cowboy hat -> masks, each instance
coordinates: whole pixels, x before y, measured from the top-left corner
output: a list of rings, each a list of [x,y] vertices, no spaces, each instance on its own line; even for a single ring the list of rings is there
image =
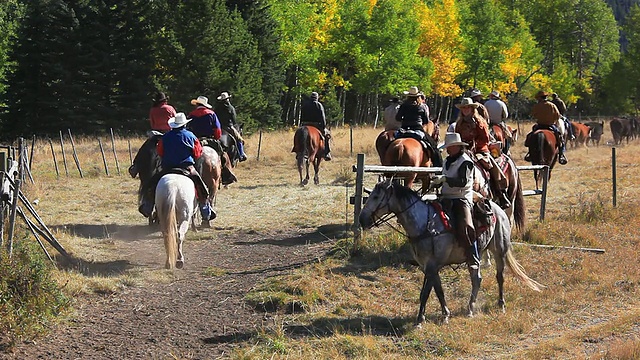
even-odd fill
[[[169,127],[173,129],[178,128],[179,128],[186,125],[186,124],[192,120],[188,119],[184,113],[180,112],[175,115],[175,117],[169,119],[168,122]]]
[[[408,91],[403,91],[404,94],[410,96],[419,96],[420,92],[417,86],[411,86]]]
[[[164,94],[166,93],[161,92],[157,92],[152,100],[155,102],[167,101],[168,99],[168,97]]]
[[[482,96],[482,95],[481,91],[477,89],[473,89],[470,93],[469,97],[473,98],[474,97],[478,96]]]
[[[461,101],[461,103],[455,105],[456,107],[460,109],[467,106],[472,106],[470,107],[476,108],[480,105],[479,104],[474,102],[473,101],[471,98],[463,98]]]
[[[500,93],[497,91],[495,90],[491,92],[490,95],[497,98],[500,98]]]
[[[218,100],[222,101],[230,98],[232,96],[227,92],[223,92],[217,97],[217,101]]]
[[[195,99],[191,100],[191,104],[194,105],[195,105],[199,104],[208,108],[212,108],[212,107],[208,102],[208,98],[204,96],[198,96],[197,99]]]
[[[468,146],[468,144],[467,143],[462,141],[459,133],[446,133],[445,137],[445,141],[443,145],[444,148],[447,148],[451,146]]]
[[[541,98],[545,98],[549,96],[549,93],[548,93],[544,91],[539,91],[535,96],[536,99]]]
[[[318,100],[319,98],[319,94],[316,92],[311,92],[310,97],[310,99],[314,100]]]

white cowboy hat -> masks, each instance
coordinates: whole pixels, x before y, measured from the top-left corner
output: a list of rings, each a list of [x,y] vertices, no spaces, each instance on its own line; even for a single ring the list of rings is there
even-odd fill
[[[468,146],[468,144],[467,143],[462,141],[459,133],[446,133],[445,137],[445,141],[443,147],[446,148],[450,146],[456,146],[454,145],[463,146]]]
[[[419,88],[415,86],[411,86],[408,91],[404,91],[402,92],[406,95],[413,96],[418,96],[420,93]]]
[[[232,96],[227,92],[223,92],[217,97],[217,101],[218,100],[222,101],[230,98]]]
[[[482,95],[481,91],[477,89],[473,89],[470,94],[471,99],[472,98],[476,96],[480,96]]]
[[[500,98],[500,93],[497,91],[495,90],[491,92],[490,95],[496,97],[496,98]]]
[[[175,117],[169,119],[168,122],[169,127],[173,129],[182,127],[192,120],[188,119],[184,113],[180,112],[175,115]]]
[[[461,103],[454,105],[459,109],[463,107],[470,106],[474,108],[476,108],[480,105],[479,104],[474,102],[471,98],[463,98],[461,101]]]
[[[208,98],[204,96],[198,96],[198,98],[196,99],[191,100],[191,104],[194,105],[200,104],[208,108],[212,108],[212,107],[208,102]]]

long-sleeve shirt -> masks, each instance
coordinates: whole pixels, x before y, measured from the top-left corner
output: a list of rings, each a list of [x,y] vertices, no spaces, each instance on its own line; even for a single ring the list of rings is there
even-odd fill
[[[490,137],[488,125],[485,119],[476,112],[475,110],[470,116],[461,116],[457,119],[456,124],[455,132],[461,133],[460,134],[462,141],[466,142],[475,153],[488,153],[489,151],[488,145],[490,140]]]
[[[304,124],[312,124],[319,128],[322,131],[324,131],[326,127],[326,119],[323,104],[316,100],[309,100],[303,104],[301,111],[301,122]]]
[[[484,106],[487,110],[489,117],[488,121],[492,124],[499,124],[508,118],[508,110],[506,104],[502,100],[496,99],[490,99],[485,102]]]
[[[159,106],[155,106],[151,108],[149,114],[149,118],[151,129],[164,133],[170,131],[171,129],[168,124],[168,120],[176,116],[176,110],[170,105],[164,103]]]
[[[163,135],[157,145],[157,153],[162,159],[162,165],[163,169],[180,168],[185,168],[190,165],[194,165],[196,159],[202,155],[202,147],[197,137],[190,131],[183,127],[169,131]]]
[[[219,120],[216,114],[211,110],[203,106],[199,106],[187,116],[192,119],[188,124],[188,128],[198,137],[212,137],[216,139],[220,139],[222,133]]]
[[[402,128],[408,130],[418,130],[423,131],[423,126],[428,120],[428,107],[425,107],[418,103],[411,100],[407,100],[402,103],[396,115],[396,120],[402,123]]]

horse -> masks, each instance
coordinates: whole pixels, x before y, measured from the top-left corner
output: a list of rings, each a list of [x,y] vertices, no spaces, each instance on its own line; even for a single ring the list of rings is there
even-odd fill
[[[147,139],[140,148],[134,159],[132,164],[129,168],[128,171],[132,178],[139,177],[140,181],[138,192],[138,205],[141,205],[143,200],[143,189],[145,189],[153,176],[161,171],[161,157],[157,154],[156,145],[162,134],[158,133]],[[154,215],[149,217],[149,225],[152,225],[156,219]]]
[[[416,192],[391,180],[386,180],[377,184],[372,191],[359,216],[360,225],[365,229],[376,226],[384,216],[393,213],[405,230],[411,246],[413,257],[424,274],[424,279],[420,296],[420,306],[416,322],[418,326],[425,321],[425,307],[432,288],[438,297],[444,322],[448,322],[450,313],[446,303],[439,272],[446,265],[466,263],[465,248],[459,244],[451,230],[448,230],[439,210],[432,203],[424,202]],[[544,286],[529,278],[514,256],[512,251],[510,222],[506,214],[495,202],[489,201],[493,217],[484,230],[479,227],[478,246],[481,253],[489,251],[494,255],[496,267],[496,277],[498,284],[498,306],[505,312],[505,304],[503,288],[505,264],[510,268],[517,278],[534,291],[540,291]],[[468,307],[468,316],[474,316],[475,305],[481,280],[478,270],[469,268],[472,285],[472,289]]]
[[[380,133],[376,139],[375,145],[382,165],[387,166],[401,166],[424,167],[429,167],[433,165],[441,166],[441,164],[433,164],[432,158],[441,156],[431,151],[424,151],[422,144],[417,140],[413,138],[395,138],[395,130],[387,130]],[[428,189],[430,174],[419,175],[416,173],[410,173],[406,175],[406,185],[412,187],[416,179],[420,179],[422,184],[422,192],[426,193]],[[423,125],[424,132],[436,140],[438,133],[437,127],[431,120]]]
[[[184,264],[183,243],[196,207],[196,192],[192,180],[183,175],[175,174],[167,174],[162,177],[157,185],[155,199],[157,213],[161,230],[163,235],[166,253],[166,261],[165,266],[167,269],[182,268]]]
[[[511,203],[510,207],[504,210],[508,218],[513,220],[514,224],[518,230],[524,230],[526,219],[526,210],[522,184],[517,167],[511,158],[505,154],[501,154],[495,161],[501,168],[507,180],[507,197]],[[489,175],[478,162],[475,162],[473,175],[474,183],[474,190],[486,198],[495,198],[492,193],[489,183]]]
[[[224,149],[227,154],[230,161],[231,167],[236,167],[240,159],[240,155],[237,143],[239,141],[234,136],[225,129],[222,129],[222,134],[219,140]],[[242,135],[243,126],[241,123],[238,127],[238,132]]]
[[[555,133],[551,130],[545,129],[539,129],[528,136],[525,144],[529,149],[530,160],[533,165],[545,165],[549,166],[549,179],[551,176],[551,172],[558,159],[559,152]],[[539,189],[539,171],[534,169],[534,177],[536,184],[536,189]]]
[[[497,124],[491,124],[491,129],[490,127],[491,134],[495,140],[495,141],[499,142],[504,145],[502,147],[502,152],[505,154],[510,155],[510,148],[517,140],[517,129],[514,129],[507,125],[507,128],[510,133],[510,137],[505,137],[505,135],[502,126]]]
[[[314,126],[310,125],[301,125],[294,134],[294,143],[292,152],[296,153],[296,158],[297,166],[300,178],[300,186],[306,186],[309,181],[309,166],[312,162],[314,169],[314,184],[319,185],[319,170],[320,164],[324,157],[324,150],[325,146],[323,136],[321,136],[320,130]],[[303,171],[306,171],[306,177],[303,178]]]
[[[220,187],[222,175],[222,170],[221,159],[216,150],[208,146],[202,146],[202,154],[196,163],[196,167],[209,191],[209,195],[207,200],[213,209],[217,193]],[[202,227],[210,227],[209,219],[202,219]]]

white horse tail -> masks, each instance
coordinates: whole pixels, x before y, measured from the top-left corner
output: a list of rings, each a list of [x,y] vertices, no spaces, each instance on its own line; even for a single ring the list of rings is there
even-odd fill
[[[159,204],[159,211],[158,215],[160,219],[160,223],[162,226],[161,230],[163,235],[167,258],[165,266],[168,269],[173,269],[176,263],[178,250],[177,247],[177,238],[178,234],[176,213],[175,206],[176,201],[175,200],[176,195],[175,191],[170,191],[168,197],[163,199],[161,204]]]
[[[541,291],[542,288],[545,288],[545,286],[528,277],[524,270],[522,266],[516,259],[511,249],[506,252],[506,261],[507,265],[513,272],[517,278],[530,288],[535,291]]]

